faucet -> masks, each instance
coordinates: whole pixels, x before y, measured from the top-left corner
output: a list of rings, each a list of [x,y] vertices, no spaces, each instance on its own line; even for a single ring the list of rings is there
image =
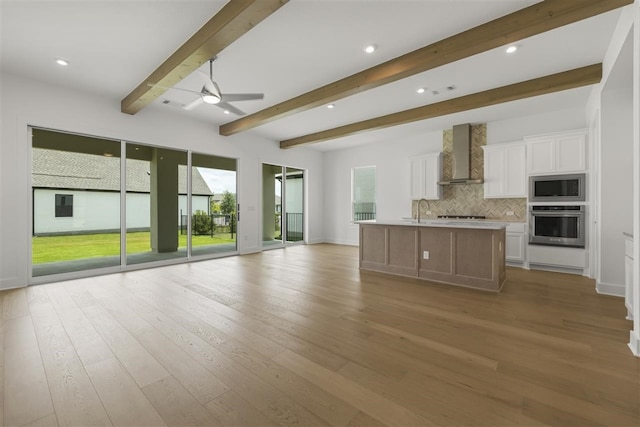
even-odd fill
[[[420,216],[421,216],[420,212],[420,208],[421,204],[423,201],[427,203],[427,210],[430,211],[430,205],[427,199],[423,198],[419,200],[417,206],[417,219],[418,225],[420,222]]]

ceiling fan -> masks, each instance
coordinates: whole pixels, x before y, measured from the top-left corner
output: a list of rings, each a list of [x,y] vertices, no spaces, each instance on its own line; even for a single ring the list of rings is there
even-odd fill
[[[204,103],[214,105],[221,108],[226,111],[233,113],[240,116],[246,115],[246,113],[230,104],[230,102],[253,100],[260,100],[264,98],[264,93],[222,93],[219,88],[218,84],[213,79],[213,63],[216,57],[209,60],[209,75],[205,78],[203,86],[200,91],[195,91],[176,87],[166,88],[198,94],[198,98],[192,102],[181,107],[186,110],[191,110]]]

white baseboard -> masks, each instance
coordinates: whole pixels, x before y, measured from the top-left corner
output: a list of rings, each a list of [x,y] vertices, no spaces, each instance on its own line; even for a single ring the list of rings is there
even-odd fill
[[[239,251],[240,255],[244,255],[248,254],[257,253],[262,251],[262,248],[260,247],[250,247],[248,248],[243,248],[243,249]]]
[[[620,284],[614,284],[598,282],[596,284],[596,290],[598,294],[621,297],[624,298],[625,296],[625,286]]]
[[[8,278],[0,280],[0,290],[7,290],[14,289],[23,288],[28,286],[28,283],[25,281],[21,281],[17,278]]]
[[[6,291],[14,289],[25,288],[28,286],[26,283],[21,285],[17,285],[13,283],[8,283],[0,282],[0,291]]]
[[[555,266],[540,264],[536,264],[529,261],[528,269],[533,270],[540,270],[554,272],[562,273],[579,275],[583,275],[584,270],[580,268],[576,269],[574,268],[570,268]]]
[[[324,241],[325,243],[341,245],[352,246],[359,246],[359,242],[355,242],[341,239],[325,239]]]
[[[319,244],[326,243],[326,240],[324,239],[312,239],[308,241],[307,244]]]
[[[634,330],[630,331],[630,340],[628,344],[628,345],[632,352],[636,357],[640,357],[640,336],[638,332],[639,331],[632,331]]]

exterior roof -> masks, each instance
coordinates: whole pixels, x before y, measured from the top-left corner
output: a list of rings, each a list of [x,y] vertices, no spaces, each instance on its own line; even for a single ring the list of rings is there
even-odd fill
[[[120,191],[120,157],[106,157],[80,153],[34,148],[32,152],[32,187],[37,188],[57,188],[105,191]],[[127,159],[127,192],[149,193],[150,186],[149,161]],[[192,195],[209,195],[213,194],[196,167],[195,167],[192,182]],[[178,165],[179,177],[178,188],[180,194],[187,194],[186,175],[187,165]]]

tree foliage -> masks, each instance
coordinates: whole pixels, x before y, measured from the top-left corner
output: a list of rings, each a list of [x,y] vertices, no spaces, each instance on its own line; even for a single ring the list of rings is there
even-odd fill
[[[235,213],[236,207],[236,199],[235,194],[229,192],[228,190],[223,193],[223,197],[220,203],[220,212],[223,214],[230,214]]]

